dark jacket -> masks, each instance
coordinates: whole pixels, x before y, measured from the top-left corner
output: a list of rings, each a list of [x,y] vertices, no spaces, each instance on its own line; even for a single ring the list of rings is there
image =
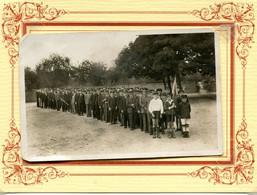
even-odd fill
[[[148,103],[148,97],[143,95],[142,95],[139,100],[140,107],[141,109],[141,113],[147,113]]]
[[[175,114],[175,107],[170,109],[170,107],[175,106],[175,104],[173,100],[172,99],[171,103],[167,101],[164,102],[164,108],[165,114],[171,115]]]
[[[109,107],[113,110],[116,108],[117,104],[117,98],[116,97],[112,97],[110,96],[108,100]]]
[[[91,104],[93,109],[95,109],[96,106],[97,108],[98,102],[98,95],[96,94],[92,94],[90,98],[90,104]]]
[[[103,105],[103,101],[104,97],[103,99],[103,94],[99,94],[98,97],[97,101],[99,102],[97,103],[99,107],[100,105],[102,108]]]
[[[129,97],[124,97],[124,95],[121,99],[121,102],[120,109],[124,111],[122,112],[127,112],[127,98]]]
[[[117,107],[120,112],[122,109],[122,104],[124,97],[122,96],[118,96],[117,99]]]
[[[178,109],[178,114],[179,114],[181,118],[191,118],[190,114],[191,112],[191,107],[188,101],[186,103],[182,102],[179,103],[178,107],[177,111]]]
[[[178,112],[178,106],[182,101],[181,97],[179,95],[178,97],[174,99],[174,104],[175,102],[176,107],[175,111]]]
[[[64,100],[65,101],[68,103],[70,103],[72,95],[71,97],[71,93],[67,92],[66,94],[65,92],[63,98]]]
[[[77,103],[80,104],[84,104],[84,95],[82,92],[81,94],[79,93],[77,97]]]
[[[127,112],[129,113],[133,113],[136,107],[137,99],[134,97],[128,97],[126,101],[127,108]]]

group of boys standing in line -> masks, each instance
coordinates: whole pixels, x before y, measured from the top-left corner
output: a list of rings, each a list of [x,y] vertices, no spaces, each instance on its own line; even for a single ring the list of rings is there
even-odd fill
[[[180,90],[177,96],[172,99],[172,95],[170,92],[164,93],[162,89],[150,90],[146,88],[134,88],[127,89],[123,86],[122,88],[74,89],[40,89],[36,91],[37,103],[37,107],[55,109],[58,111],[69,112],[83,116],[85,113],[86,115],[113,125],[119,121],[120,126],[128,127],[132,130],[139,128],[146,133],[153,135],[153,138],[161,138],[160,134],[165,134],[165,130],[167,129],[168,138],[175,138],[175,131],[182,131],[182,136],[185,138],[189,138],[189,124],[191,108],[187,96]]]

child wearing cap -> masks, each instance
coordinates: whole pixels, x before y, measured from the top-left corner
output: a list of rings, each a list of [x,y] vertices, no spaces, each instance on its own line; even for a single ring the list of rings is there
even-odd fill
[[[175,127],[174,129],[175,123],[175,110],[176,106],[174,101],[171,98],[171,94],[167,94],[167,98],[164,105],[164,110],[166,114],[166,120],[168,131],[168,136],[169,138],[173,137],[171,138],[176,138],[175,135],[174,131]]]
[[[167,128],[166,119],[166,113],[164,112],[162,116],[162,118],[160,118],[159,122],[161,130],[161,133],[164,134],[165,132],[166,126]],[[163,104],[164,107],[165,102],[167,98],[166,99],[167,94],[165,93],[161,93],[160,96],[161,94],[160,99],[162,100]]]
[[[189,138],[189,124],[191,116],[190,117],[191,110],[191,106],[188,99],[187,95],[181,95],[181,100],[183,101],[179,103],[178,108],[178,114],[180,115],[182,126],[182,134],[184,138]]]
[[[163,103],[161,99],[159,97],[157,92],[156,91],[153,95],[154,98],[150,101],[148,110],[152,116],[153,130],[153,138],[156,138],[156,134],[158,139],[159,138],[161,138],[159,132],[160,134],[159,121],[162,116],[163,112]]]

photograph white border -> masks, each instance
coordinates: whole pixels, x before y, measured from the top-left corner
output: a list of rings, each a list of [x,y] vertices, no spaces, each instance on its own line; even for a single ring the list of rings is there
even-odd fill
[[[217,122],[218,148],[217,150],[199,151],[185,151],[169,152],[147,153],[138,154],[128,153],[124,154],[92,155],[75,155],[70,156],[68,155],[60,156],[56,156],[32,157],[27,154],[28,145],[27,141],[26,116],[25,88],[25,81],[24,68],[21,64],[19,67],[20,94],[21,128],[21,145],[22,157],[25,161],[32,162],[62,161],[81,160],[92,160],[123,159],[132,159],[155,158],[160,158],[185,157],[208,156],[219,156],[223,154],[223,142],[222,119],[222,115],[221,92],[220,61],[219,40],[219,33],[209,28],[197,28],[195,29],[183,29],[161,30],[148,30],[132,31],[143,33],[142,35],[161,34],[179,34],[202,33],[214,33],[215,39],[215,56],[216,78],[216,88]],[[29,36],[37,36],[37,34],[30,35],[26,35],[20,40],[19,47],[24,40]],[[83,33],[104,33],[102,32],[80,32]],[[119,33],[125,32],[127,33],[129,31],[119,31]],[[78,34],[76,33],[63,33],[66,34]],[[19,56],[20,60],[23,56]]]

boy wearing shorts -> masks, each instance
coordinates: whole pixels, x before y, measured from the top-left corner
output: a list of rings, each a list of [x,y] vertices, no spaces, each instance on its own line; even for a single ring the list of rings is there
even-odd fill
[[[149,104],[149,108],[148,109],[152,117],[153,133],[153,138],[156,138],[157,135],[157,138],[161,138],[160,136],[160,132],[159,121],[162,116],[163,112],[163,103],[161,99],[159,97],[157,92],[154,92],[153,94],[153,98],[150,102]]]

